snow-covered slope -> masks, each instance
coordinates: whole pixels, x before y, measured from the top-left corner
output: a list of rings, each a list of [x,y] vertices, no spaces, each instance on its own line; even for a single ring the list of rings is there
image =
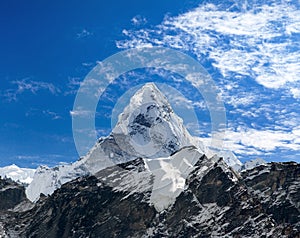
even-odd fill
[[[167,208],[174,203],[179,194],[184,190],[185,186],[185,182],[187,177],[194,168],[194,166],[199,159],[203,154],[203,153],[192,146],[190,147],[186,147],[171,156],[165,158],[147,159],[145,160],[146,166],[150,172],[154,175],[154,179],[152,191],[150,201],[155,207],[157,211],[161,211]]]
[[[0,168],[0,177],[13,179],[13,181],[29,184],[32,182],[35,171],[35,169],[23,168],[18,167],[18,166],[14,164],[12,165]]]
[[[39,198],[41,193],[45,195],[49,195],[53,193],[56,189],[61,187],[61,185],[74,179],[78,177],[90,174],[86,169],[81,160],[74,163],[67,165],[62,165],[52,168],[46,166],[42,166],[38,167],[33,176],[32,181],[26,189],[26,195],[29,200],[35,202]]]

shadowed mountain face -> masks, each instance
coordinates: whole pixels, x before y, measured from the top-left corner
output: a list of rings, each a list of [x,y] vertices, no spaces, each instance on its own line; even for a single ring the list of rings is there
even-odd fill
[[[248,171],[243,172],[242,176],[246,185],[251,193],[256,195],[261,201],[263,207],[269,215],[270,214],[279,223],[289,223],[297,226],[298,230],[300,223],[300,165],[294,162],[290,162],[288,163],[272,163],[265,166],[260,166]]]
[[[151,202],[155,177],[147,168],[145,160],[137,159],[120,165],[107,168],[92,176],[79,178],[65,184],[48,198],[44,197],[32,208],[26,211],[10,213],[1,222],[7,235],[13,234],[17,237],[300,237],[299,196],[300,185],[299,180],[300,165],[295,163],[274,163],[252,169],[239,175],[230,169],[222,159],[218,158],[209,159],[204,155],[198,157],[193,169],[189,174],[185,182],[185,190],[177,197],[172,205],[162,211],[158,211]],[[113,187],[107,185],[106,180],[108,178],[115,183]],[[16,228],[15,224],[21,225]]]
[[[27,200],[26,197],[25,192],[25,188],[19,184],[15,182],[10,179],[1,179],[1,176],[0,179],[0,212],[9,209],[13,208],[18,204],[25,200]]]

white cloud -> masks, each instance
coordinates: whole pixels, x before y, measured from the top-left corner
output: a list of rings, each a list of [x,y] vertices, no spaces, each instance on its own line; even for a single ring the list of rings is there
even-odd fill
[[[79,117],[88,118],[92,117],[95,113],[95,112],[87,110],[71,110],[70,113],[71,116],[74,117]]]
[[[147,19],[144,17],[140,15],[138,15],[134,17],[131,19],[131,21],[134,26],[138,26],[143,25],[147,23]]]
[[[279,149],[300,150],[300,146],[299,142],[300,136],[300,131],[299,129],[291,131],[271,130],[258,130],[251,128],[239,127],[233,131],[233,129],[226,131],[225,138],[225,147],[229,148],[237,153],[244,154],[253,154],[254,152],[258,155],[264,153],[273,151]]]
[[[291,88],[290,90],[292,94],[295,99],[299,99],[300,97],[300,89],[298,88]]]
[[[239,93],[238,95],[234,95],[228,96],[223,98],[224,101],[229,104],[236,108],[242,105],[243,106],[248,106],[252,104],[256,101],[257,101],[257,96],[256,96],[251,93]]]
[[[167,98],[171,105],[176,108],[176,107],[187,110],[192,110],[193,108],[193,102],[185,97],[177,91],[178,92],[174,93],[175,89],[171,90],[169,88],[166,88],[163,92],[164,94]],[[169,89],[169,91],[167,90]]]
[[[101,136],[99,137],[104,136],[108,136],[111,132],[112,128],[106,128],[104,129],[97,129],[97,135]]]
[[[192,102],[192,105],[197,108],[203,110],[207,110],[207,106],[204,100],[200,101],[198,101]]]
[[[298,36],[300,32],[300,11],[299,6],[294,5],[288,1],[272,1],[267,3],[249,5],[241,5],[242,11],[230,11],[221,4],[217,6],[212,4],[204,4],[188,12],[175,17],[166,18],[160,25],[153,29],[143,29],[136,31],[125,30],[124,34],[130,39],[117,42],[117,46],[121,48],[143,47],[146,45],[162,45],[194,53],[201,61],[205,56],[212,60],[214,66],[221,72],[224,77],[233,78],[240,76],[254,78],[257,82],[265,87],[273,89],[284,88],[290,88],[295,83],[300,81],[300,46]]]

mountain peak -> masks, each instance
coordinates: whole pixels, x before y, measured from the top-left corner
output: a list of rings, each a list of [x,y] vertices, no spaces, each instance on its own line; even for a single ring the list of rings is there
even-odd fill
[[[132,96],[129,104],[119,116],[118,122],[112,132],[112,136],[115,138],[121,149],[132,155],[139,156],[146,158],[151,158],[155,157],[168,156],[184,146],[191,145],[191,136],[185,128],[183,124],[183,120],[176,115],[173,110],[167,99],[154,83],[147,83]]]
[[[154,83],[146,83],[143,87],[138,90],[131,99],[129,105],[134,106],[136,106],[147,103],[156,103],[160,104],[167,105],[170,107],[171,107],[167,99],[166,98]]]
[[[35,201],[39,197],[40,193],[51,194],[61,185],[79,176],[89,174],[94,174],[107,167],[133,160],[140,157],[147,159],[151,159],[169,156],[183,147],[193,145],[193,138],[184,126],[182,119],[175,114],[167,99],[154,83],[147,83],[136,92],[132,97],[130,102],[119,116],[117,124],[108,137],[103,138],[97,142],[87,155],[80,160],[68,166],[59,166],[51,170],[43,169],[40,173],[36,173],[33,181],[26,190],[26,194],[31,201]],[[43,184],[39,183],[43,180]]]

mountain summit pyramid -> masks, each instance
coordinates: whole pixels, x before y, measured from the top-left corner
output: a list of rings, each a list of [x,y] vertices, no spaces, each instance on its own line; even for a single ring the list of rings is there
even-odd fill
[[[154,83],[147,83],[136,92],[130,100],[130,102],[119,116],[117,124],[109,136],[99,139],[93,148],[89,151],[87,155],[72,164],[50,168],[44,166],[37,169],[32,182],[28,187],[26,191],[28,198],[32,201],[38,200],[40,193],[48,195],[52,193],[63,184],[73,179],[83,175],[94,174],[103,169],[112,165],[126,162],[140,157],[145,158],[167,157],[185,146],[194,145],[202,151],[204,147],[202,143],[191,136],[183,124],[183,120],[176,115],[173,110],[167,99],[156,86]]]
[[[211,153],[203,144],[200,138],[191,136],[185,127],[181,118],[176,115],[167,99],[157,87],[154,83],[147,83],[136,92],[130,100],[130,102],[119,116],[117,124],[110,134],[106,137],[100,138],[86,155],[79,160],[69,165],[58,166],[53,168],[49,168],[44,166],[38,168],[31,183],[26,190],[27,197],[32,201],[36,201],[42,193],[46,195],[50,195],[63,184],[81,176],[94,174],[105,168],[130,161],[139,158],[147,159],[166,158],[185,147],[194,145],[201,154],[211,157]],[[239,162],[235,157],[232,164]]]
[[[135,157],[138,156],[145,158],[154,158],[164,156],[168,156],[183,147],[192,144],[192,137],[183,125],[183,120],[177,116],[166,98],[159,90],[154,83],[147,83],[139,90],[135,94],[131,99],[129,104],[120,115],[116,127],[113,129],[112,134],[118,144],[122,145],[122,150]]]
[[[204,146],[200,141],[191,136],[183,124],[183,120],[175,114],[167,99],[157,87],[154,83],[147,83],[136,92],[131,98],[129,104],[125,107],[123,111],[119,116],[117,124],[108,137],[102,138],[96,144],[83,159],[85,165],[91,173],[95,173],[104,168],[112,165],[126,162],[135,159],[139,157],[144,158],[150,158],[167,157],[185,146],[194,145],[204,153]]]

